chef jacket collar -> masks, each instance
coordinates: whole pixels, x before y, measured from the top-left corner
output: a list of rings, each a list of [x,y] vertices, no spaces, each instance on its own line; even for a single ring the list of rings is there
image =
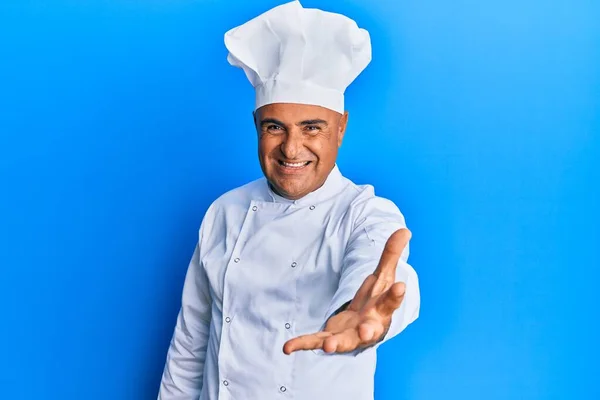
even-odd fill
[[[336,163],[328,176],[324,184],[316,190],[297,200],[293,200],[285,198],[275,193],[266,179],[265,180],[269,195],[273,202],[278,203],[294,204],[299,206],[314,205],[320,202],[328,199],[340,193],[347,183],[338,168]]]

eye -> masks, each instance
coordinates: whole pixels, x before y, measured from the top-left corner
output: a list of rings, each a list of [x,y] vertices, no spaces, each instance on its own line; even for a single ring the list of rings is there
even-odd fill
[[[307,125],[305,128],[305,130],[312,134],[314,134],[320,131],[322,129],[318,126],[314,125]]]
[[[270,124],[266,126],[267,131],[274,133],[278,133],[282,131],[284,129],[280,126],[275,124]]]

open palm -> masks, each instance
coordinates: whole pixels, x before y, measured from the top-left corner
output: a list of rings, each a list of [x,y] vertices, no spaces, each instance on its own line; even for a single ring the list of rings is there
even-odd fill
[[[390,326],[393,312],[400,307],[404,297],[405,289],[405,284],[401,282],[395,282],[397,264],[403,251],[411,237],[409,229],[399,229],[391,235],[386,244],[378,265],[374,272],[367,277],[346,309],[328,319],[323,331],[294,338],[285,343],[283,351],[287,354],[300,350],[322,349],[328,353],[341,353],[348,352],[374,344],[383,338]]]

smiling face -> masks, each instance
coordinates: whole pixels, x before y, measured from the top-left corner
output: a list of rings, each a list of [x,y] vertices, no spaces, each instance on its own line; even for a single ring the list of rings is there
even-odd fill
[[[322,186],[335,164],[339,146],[340,148],[347,124],[348,113],[341,114],[320,106],[286,103],[277,103],[264,106],[255,111],[255,122],[259,139],[259,159],[263,173],[273,188],[279,195],[292,200],[298,200]]]

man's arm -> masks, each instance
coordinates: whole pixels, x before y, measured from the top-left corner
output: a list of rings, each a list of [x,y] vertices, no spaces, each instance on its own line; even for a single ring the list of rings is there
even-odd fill
[[[364,207],[358,218],[357,222],[346,249],[339,285],[330,305],[327,316],[331,316],[343,310],[348,306],[367,277],[371,274],[378,263],[388,239],[392,233],[401,228],[406,228],[404,217],[395,205],[390,201],[380,198],[371,198],[365,202]],[[392,338],[401,332],[418,317],[420,306],[420,296],[418,278],[416,272],[407,262],[409,254],[408,244],[401,255],[397,265],[395,281],[404,283],[406,288],[401,306],[393,313],[390,327],[380,341],[372,346],[375,347]],[[365,348],[357,350],[356,354],[361,352]]]
[[[369,198],[360,205],[360,211],[354,219],[355,223],[351,237],[346,247],[341,276],[338,288],[330,304],[325,325],[319,332],[300,336],[290,339],[284,344],[283,351],[287,355],[300,350],[324,351],[328,353],[349,353],[356,355],[368,348],[375,348],[385,341],[391,339],[417,318],[420,305],[419,289],[416,273],[407,263],[408,252],[407,248],[411,235],[410,231],[406,229],[402,215],[393,203],[381,198]]]
[[[211,299],[208,280],[200,262],[200,248],[197,244],[187,272],[182,295],[182,304],[169,348],[158,395],[158,400],[195,400],[199,398],[203,384],[203,374],[207,348],[211,315]]]

